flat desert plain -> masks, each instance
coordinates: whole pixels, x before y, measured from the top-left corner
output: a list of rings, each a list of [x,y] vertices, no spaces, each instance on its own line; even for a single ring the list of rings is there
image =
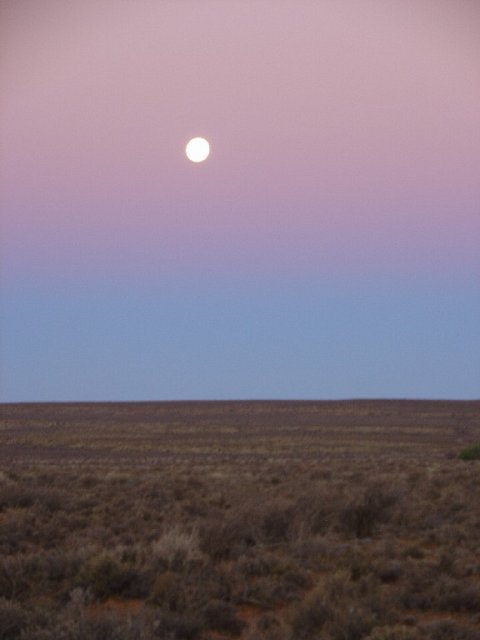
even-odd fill
[[[304,401],[18,404],[0,404],[0,638],[30,640],[172,640],[237,638],[247,640],[480,640],[480,460],[460,460],[459,452],[480,442],[480,401],[361,401]]]

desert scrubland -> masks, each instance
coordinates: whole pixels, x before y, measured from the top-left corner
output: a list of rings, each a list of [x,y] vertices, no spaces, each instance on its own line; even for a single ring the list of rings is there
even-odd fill
[[[291,402],[237,402],[54,404],[1,405],[0,442],[0,639],[45,640],[222,640],[480,640],[480,460],[462,461],[458,452],[480,441],[480,402],[411,401]]]

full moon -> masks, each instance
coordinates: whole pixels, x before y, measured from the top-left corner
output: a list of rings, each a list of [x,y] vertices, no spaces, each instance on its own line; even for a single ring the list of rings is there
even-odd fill
[[[205,138],[199,137],[195,137],[188,142],[186,146],[185,151],[186,155],[190,161],[197,163],[202,162],[209,156],[210,151],[210,147],[209,143]]]

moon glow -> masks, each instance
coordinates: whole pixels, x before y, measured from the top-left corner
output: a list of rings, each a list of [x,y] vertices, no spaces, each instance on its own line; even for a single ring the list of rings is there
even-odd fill
[[[199,137],[195,137],[188,142],[186,146],[185,151],[187,158],[191,161],[195,163],[203,162],[209,155],[210,151],[210,147],[209,143],[205,138]]]

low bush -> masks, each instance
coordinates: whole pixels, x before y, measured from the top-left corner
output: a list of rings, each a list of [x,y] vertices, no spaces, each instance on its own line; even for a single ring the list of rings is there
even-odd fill
[[[293,508],[288,504],[277,503],[269,506],[262,515],[262,518],[260,534],[267,544],[273,544],[287,541],[291,530],[293,517]]]
[[[480,460],[480,444],[476,444],[478,445],[473,445],[466,448],[461,451],[458,457],[463,460]]]
[[[480,632],[460,624],[452,620],[437,620],[420,626],[420,636],[421,640],[480,640]]]
[[[81,571],[80,576],[80,580],[81,586],[91,589],[92,593],[96,598],[101,600],[111,596],[118,595],[124,593],[127,589],[132,580],[132,573],[127,565],[106,554],[101,554],[92,558]]]
[[[205,608],[204,613],[206,626],[213,631],[226,632],[236,636],[240,635],[246,624],[236,616],[235,608],[231,604],[218,600],[209,602]]]
[[[261,615],[256,622],[256,629],[257,635],[251,635],[252,640],[285,640],[289,637],[287,631],[278,618],[276,614],[269,612]]]
[[[340,521],[343,528],[347,533],[352,534],[359,538],[372,536],[377,525],[387,521],[390,515],[390,509],[399,497],[393,492],[387,490],[380,485],[373,485],[366,488],[363,494],[354,498],[344,506],[340,513]]]
[[[326,602],[323,596],[323,593],[314,591],[307,598],[297,611],[292,622],[292,629],[294,633],[294,637],[300,640],[307,639],[320,632],[327,621],[332,617],[333,613],[332,609]]]
[[[247,509],[242,507],[228,512],[226,516],[220,521],[216,518],[208,519],[201,530],[200,537],[200,547],[202,551],[214,560],[221,560],[240,557],[248,549],[255,546],[258,542],[258,529],[256,513],[251,512]]]
[[[201,562],[204,556],[199,547],[199,540],[197,530],[187,531],[178,525],[174,525],[169,528],[165,529],[158,540],[153,543],[152,548],[153,556],[158,562],[162,569],[181,570],[189,565]]]
[[[141,636],[138,640],[143,640],[153,638],[173,640],[197,640],[201,635],[204,626],[200,616],[197,612],[185,611],[181,613],[171,612],[163,613],[154,623],[154,633]],[[130,640],[130,636],[126,636],[125,640]]]
[[[28,622],[28,618],[27,614],[20,604],[1,598],[0,601],[0,640],[14,640],[20,637],[21,633],[27,626]]]
[[[374,627],[383,624],[392,624],[391,605],[384,593],[380,591],[376,580],[363,579],[353,582],[347,570],[340,570],[322,581],[316,588],[307,595],[303,603],[297,610],[292,622],[292,628],[295,639],[306,640],[327,637],[332,640],[361,640],[367,637]]]
[[[371,632],[364,640],[416,640],[417,636],[414,630],[402,625],[375,627]]]
[[[153,624],[139,620],[131,620],[125,621],[116,615],[108,612],[103,612],[98,614],[93,618],[82,617],[78,618],[65,616],[55,624],[41,628],[29,629],[21,634],[18,640],[145,640],[145,638],[153,638]]]
[[[31,556],[17,555],[10,555],[0,559],[0,596],[9,599],[15,599],[19,598],[23,599],[28,592],[33,578],[35,577],[35,561]]]
[[[401,577],[403,573],[403,568],[400,562],[394,561],[388,561],[378,566],[376,570],[376,574],[381,581],[385,583],[393,583],[398,581]]]
[[[172,611],[181,611],[185,608],[186,598],[186,594],[180,577],[175,573],[171,571],[165,571],[157,576],[154,582],[151,593],[148,600],[152,603]]]

